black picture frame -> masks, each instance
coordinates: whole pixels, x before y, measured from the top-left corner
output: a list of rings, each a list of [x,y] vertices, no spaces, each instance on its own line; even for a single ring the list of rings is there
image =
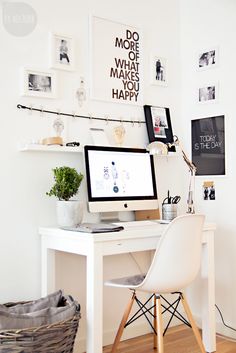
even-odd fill
[[[225,176],[226,172],[225,163],[225,130],[224,115],[219,115],[221,116],[216,116],[197,119],[191,121],[192,149],[192,162],[197,166],[196,176],[211,176],[218,175]]]
[[[165,144],[169,143],[173,143],[173,135],[171,123],[170,112],[169,108],[165,107],[161,107],[148,105],[144,105],[144,110],[147,129],[149,140],[151,142],[155,141],[159,141],[165,143]],[[175,146],[170,146],[172,147],[168,147],[169,152],[174,152],[176,151]]]

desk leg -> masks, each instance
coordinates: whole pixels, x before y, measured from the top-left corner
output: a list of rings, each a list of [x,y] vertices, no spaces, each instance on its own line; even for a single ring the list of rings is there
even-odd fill
[[[41,296],[45,296],[55,290],[55,251],[51,249],[48,249],[46,241],[47,240],[42,237],[41,244]]]
[[[100,244],[94,244],[93,247],[87,256],[87,294],[86,292],[87,300],[87,353],[102,353],[103,337],[103,258]]]
[[[203,245],[202,264],[202,333],[204,345],[207,352],[216,352],[216,344],[215,311],[215,283],[214,260],[214,233],[210,231],[206,233],[207,239],[207,243]]]

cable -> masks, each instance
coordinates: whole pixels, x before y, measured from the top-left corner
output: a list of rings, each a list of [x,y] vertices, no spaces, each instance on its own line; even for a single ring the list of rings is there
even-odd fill
[[[141,274],[145,273],[143,272],[141,267],[138,262],[135,258],[133,253],[129,252],[129,254],[135,263],[137,267],[139,270],[140,274]]]
[[[234,331],[236,331],[236,329],[226,324],[223,317],[222,313],[217,305],[215,303],[215,306],[217,309],[220,315],[222,321],[224,325],[225,326],[230,329]]]

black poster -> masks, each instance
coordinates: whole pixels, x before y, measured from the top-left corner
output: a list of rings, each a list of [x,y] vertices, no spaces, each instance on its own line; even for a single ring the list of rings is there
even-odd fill
[[[220,116],[212,117],[207,118],[192,120],[192,162],[196,165],[197,169],[196,175],[225,175],[225,138],[224,115]]]

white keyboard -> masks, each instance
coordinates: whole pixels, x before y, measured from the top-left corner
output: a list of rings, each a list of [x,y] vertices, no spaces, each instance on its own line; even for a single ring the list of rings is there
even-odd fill
[[[128,229],[138,227],[154,226],[155,225],[158,223],[169,223],[169,221],[155,220],[144,220],[140,221],[133,221],[121,222],[117,222],[114,224],[119,225],[124,227],[124,229]]]

